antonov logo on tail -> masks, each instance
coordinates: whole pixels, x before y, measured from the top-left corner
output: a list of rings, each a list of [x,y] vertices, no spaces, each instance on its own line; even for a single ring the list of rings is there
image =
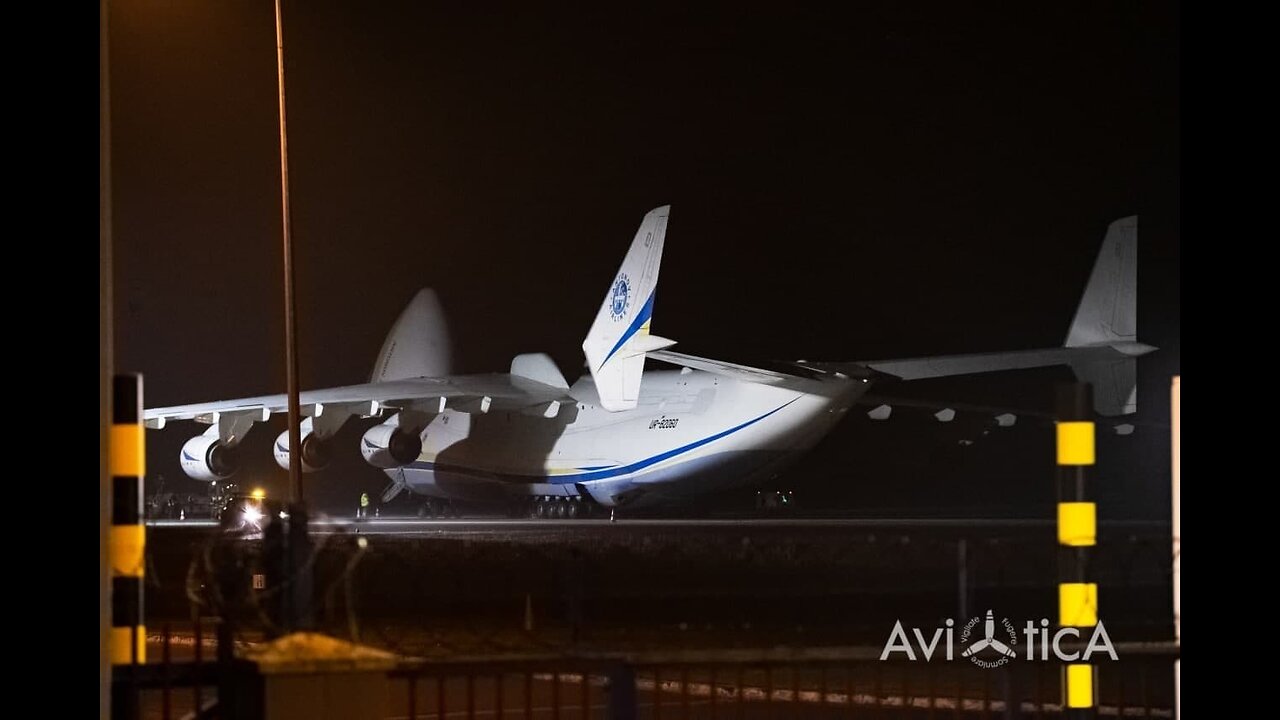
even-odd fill
[[[625,315],[629,302],[630,289],[629,284],[629,279],[626,273],[620,273],[612,288],[610,305],[611,315],[614,320],[621,320]]]

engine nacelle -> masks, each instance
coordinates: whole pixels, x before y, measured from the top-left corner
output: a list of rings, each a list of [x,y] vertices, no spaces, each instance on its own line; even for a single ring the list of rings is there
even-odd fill
[[[422,440],[418,433],[402,429],[395,421],[375,426],[367,431],[361,439],[361,452],[366,462],[375,467],[386,469],[405,466],[417,460],[422,451]]]
[[[300,430],[301,442],[301,466],[302,472],[307,473],[315,472],[327,466],[331,458],[330,444],[316,436],[311,428],[310,423],[304,422]],[[289,433],[286,429],[276,439],[273,452],[276,461],[283,469],[288,470],[289,466]]]
[[[184,472],[191,478],[207,482],[213,482],[226,479],[235,473],[239,466],[239,454],[235,448],[226,446],[217,435],[204,434],[192,438],[184,444],[180,456],[180,463]]]

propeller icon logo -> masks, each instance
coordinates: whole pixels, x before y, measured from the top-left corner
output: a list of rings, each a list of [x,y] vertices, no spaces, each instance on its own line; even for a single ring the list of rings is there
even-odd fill
[[[960,638],[960,643],[966,647],[960,655],[967,658],[980,667],[991,668],[1005,664],[1017,654],[1011,646],[1017,644],[1017,632],[1007,618],[1002,618],[998,628],[992,609],[988,609],[984,618],[974,617],[963,627]],[[975,626],[983,621],[983,636],[970,642]]]

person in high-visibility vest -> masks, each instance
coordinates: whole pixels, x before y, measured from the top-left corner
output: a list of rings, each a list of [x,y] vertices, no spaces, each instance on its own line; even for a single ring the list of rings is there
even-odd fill
[[[358,513],[358,518],[363,518],[367,517],[367,509],[369,505],[369,496],[367,492],[361,494],[360,501],[360,505]]]

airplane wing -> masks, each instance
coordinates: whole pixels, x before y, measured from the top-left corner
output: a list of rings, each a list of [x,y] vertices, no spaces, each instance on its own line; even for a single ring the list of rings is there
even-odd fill
[[[522,377],[495,374],[398,380],[305,391],[300,394],[300,403],[305,417],[322,417],[327,407],[340,412],[344,419],[352,415],[367,417],[378,414],[384,409],[440,413],[447,407],[459,412],[484,413],[494,409],[526,409],[549,405],[553,402],[574,402],[563,389]],[[195,420],[208,423],[219,423],[234,416],[261,422],[273,413],[287,412],[288,398],[284,393],[263,396],[149,409],[144,411],[144,423],[151,428],[162,428],[168,420]]]
[[[776,369],[751,366],[663,350],[649,353],[650,359],[747,382],[787,387],[833,375],[858,378],[916,379],[961,374],[961,370],[972,372],[990,370],[986,356],[945,356],[899,361],[880,361],[847,363],[783,362],[771,363]],[[944,399],[922,399],[894,396],[876,392],[859,395],[855,403],[872,408],[866,413],[870,419],[878,421],[888,420],[895,408],[927,409],[939,422],[951,422],[958,412],[989,416],[997,427],[1010,427],[1022,419],[1053,423],[1056,419],[1053,413],[1037,409],[957,402]],[[1151,425],[1161,427],[1158,423],[1144,423],[1126,419],[1102,423],[1121,436],[1131,434],[1137,426]],[[1024,366],[1038,367],[1057,357],[1052,350],[1026,352],[1037,360]],[[1083,352],[1090,354],[1112,352],[1110,348],[1091,348]],[[1002,353],[989,355],[1000,358],[1019,353]],[[1005,368],[1025,367],[1015,363]],[[897,370],[901,375],[890,373],[890,369]]]
[[[1137,358],[1156,349],[1137,340],[1137,217],[1128,217],[1110,224],[1062,347],[995,353],[985,353],[843,363],[815,364],[819,368],[843,372],[866,368],[904,381],[1058,365],[1069,365],[1079,380],[1093,384],[1095,410],[1106,417],[1136,413]]]
[[[564,407],[571,413],[578,409],[557,371],[552,375],[546,361],[519,355],[512,367],[525,375],[476,375],[392,380],[301,392],[300,399],[303,470],[318,469],[328,463],[323,441],[332,436],[351,418],[381,416],[384,411],[395,412],[392,418],[367,432],[360,445],[367,461],[379,468],[409,463],[421,452],[420,432],[444,409],[470,414],[482,414],[497,410],[517,411],[550,419],[558,417]],[[148,428],[162,429],[169,420],[194,420],[211,426],[203,433],[187,441],[181,453],[182,469],[192,478],[213,482],[233,475],[238,464],[235,449],[257,423],[267,421],[272,413],[287,412],[287,395],[272,395],[144,410],[144,423]],[[274,447],[277,462],[286,467],[289,455],[288,440],[283,434]],[[535,374],[540,380],[531,379],[527,374]]]
[[[1025,421],[1044,424],[1053,424],[1058,419],[1054,413],[1040,409],[957,402],[944,399],[923,399],[887,395],[880,393],[869,393],[858,398],[856,404],[871,408],[865,412],[871,420],[880,421],[889,420],[893,412],[901,407],[926,411],[940,422],[950,422],[959,413],[987,417],[991,427],[1006,428]],[[1095,421],[1100,429],[1105,428],[1118,435],[1130,435],[1138,428],[1148,428],[1152,431],[1168,430],[1168,423],[1142,421],[1129,417],[1105,417]]]
[[[1106,417],[1136,413],[1136,358],[1157,349],[1137,341],[1136,320],[1137,219],[1131,216],[1111,223],[1062,346],[1031,350],[847,362],[790,362],[775,370],[743,366],[664,350],[648,353],[653,359],[751,382],[783,385],[795,382],[795,378],[813,378],[815,372],[869,380],[895,379],[905,381],[1061,365],[1069,366],[1080,380],[1093,384],[1095,410]],[[943,422],[954,416],[954,409],[944,408]]]
[[[903,380],[913,380],[1060,365],[1121,361],[1133,355],[1109,346],[1091,347],[1068,347],[1006,352],[951,355],[856,362],[848,365],[840,363],[818,363],[818,367],[829,366],[843,370],[850,365],[866,367]]]

